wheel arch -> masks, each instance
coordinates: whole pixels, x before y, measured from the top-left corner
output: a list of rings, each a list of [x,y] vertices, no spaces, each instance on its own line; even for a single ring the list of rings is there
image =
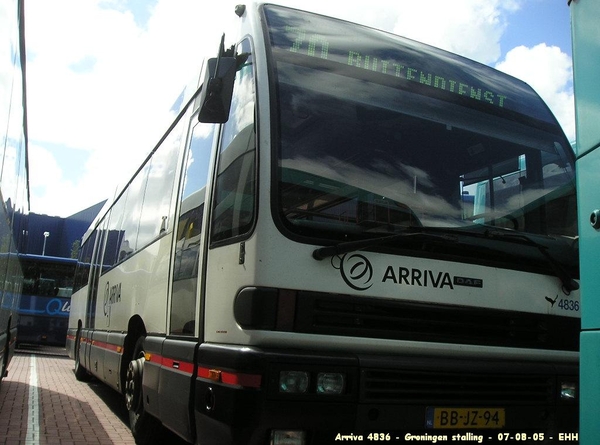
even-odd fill
[[[145,337],[147,333],[143,320],[140,316],[136,314],[129,319],[127,333],[124,340],[123,351],[120,368],[120,384],[121,392],[124,391],[126,375],[128,366],[133,357],[135,347],[137,340],[141,337]]]

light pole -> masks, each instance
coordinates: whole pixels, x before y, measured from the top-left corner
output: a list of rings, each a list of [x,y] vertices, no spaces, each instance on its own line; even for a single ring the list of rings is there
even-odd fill
[[[50,233],[49,232],[45,232],[43,233],[44,239],[43,248],[42,252],[42,256],[44,256],[45,255],[46,243],[48,236],[49,238]]]

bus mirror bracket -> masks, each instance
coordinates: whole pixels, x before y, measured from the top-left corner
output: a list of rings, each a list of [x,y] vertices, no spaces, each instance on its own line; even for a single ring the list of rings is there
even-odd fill
[[[200,94],[200,109],[198,118],[200,122],[209,123],[226,123],[229,117],[236,71],[237,67],[237,61],[235,57],[225,56],[222,38],[219,53],[219,57],[208,59],[204,71],[202,90]]]

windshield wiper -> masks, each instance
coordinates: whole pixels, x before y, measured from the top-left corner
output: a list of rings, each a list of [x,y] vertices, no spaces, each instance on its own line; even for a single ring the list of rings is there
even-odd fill
[[[449,242],[457,242],[457,237],[447,234],[441,234],[429,233],[421,231],[417,227],[416,231],[412,230],[395,234],[366,239],[355,241],[342,242],[332,246],[323,247],[315,249],[312,254],[313,258],[320,261],[326,258],[383,244],[401,239],[413,237],[418,237]]]
[[[571,291],[580,289],[579,283],[572,278],[569,273],[548,251],[548,247],[537,242],[525,234],[519,233],[506,232],[498,230],[486,230],[484,233],[486,237],[493,239],[506,239],[514,241],[524,241],[524,244],[537,248],[540,253],[545,257],[555,274],[561,281],[563,286],[563,291],[568,295]]]

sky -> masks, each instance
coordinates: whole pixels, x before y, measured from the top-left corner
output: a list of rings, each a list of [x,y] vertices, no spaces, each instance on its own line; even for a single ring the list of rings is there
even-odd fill
[[[112,197],[134,172],[167,128],[172,118],[171,107],[187,83],[197,76],[202,57],[215,55],[221,36],[225,31],[227,47],[235,42],[237,17],[233,8],[240,0],[26,0],[27,78],[31,212],[53,216],[66,217]],[[377,28],[442,48],[489,65],[523,80],[533,87],[547,103],[571,141],[575,138],[570,29],[570,13],[566,0],[375,0],[353,2],[333,0],[282,0],[277,3],[334,16]]]

